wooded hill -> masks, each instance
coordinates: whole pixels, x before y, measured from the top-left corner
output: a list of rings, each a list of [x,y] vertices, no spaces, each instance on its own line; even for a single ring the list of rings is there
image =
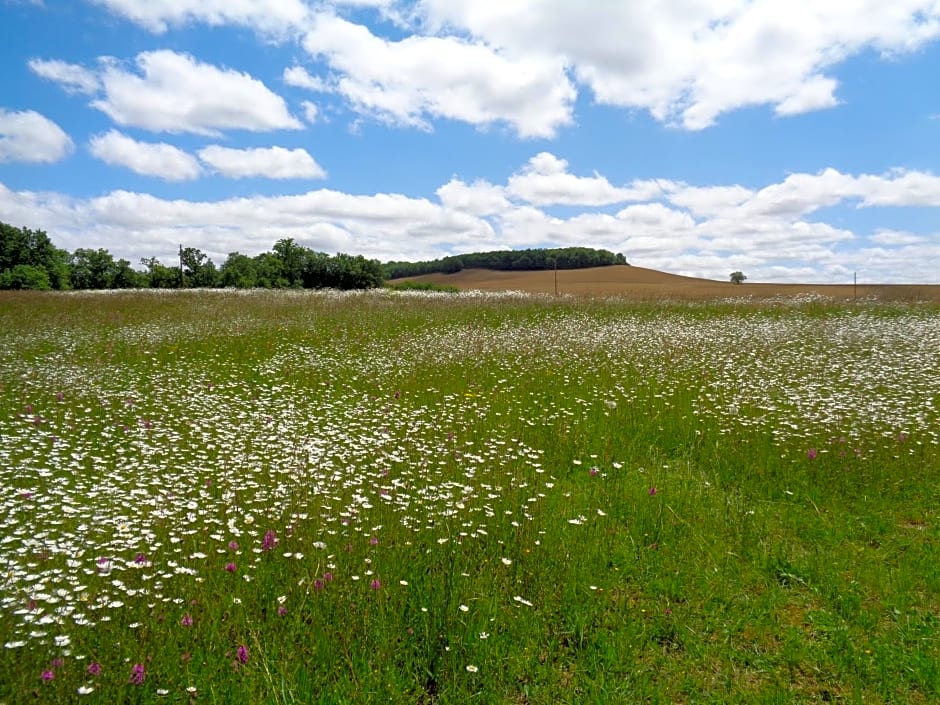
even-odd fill
[[[577,269],[628,264],[624,256],[606,250],[583,247],[491,251],[451,256],[436,260],[413,262],[389,262],[382,266],[387,279],[418,276],[431,273],[451,274],[467,269],[487,269],[501,271],[535,271],[553,269]]]

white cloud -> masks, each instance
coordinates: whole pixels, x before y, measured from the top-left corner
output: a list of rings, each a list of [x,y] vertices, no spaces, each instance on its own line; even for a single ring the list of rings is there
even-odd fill
[[[863,175],[857,179],[857,187],[863,206],[937,206],[940,202],[940,177],[925,172],[894,170],[883,176]]]
[[[232,24],[250,27],[264,33],[282,34],[302,24],[308,13],[307,7],[301,0],[91,0],[111,11],[155,33],[165,33],[169,26],[180,26],[191,23],[203,23],[214,26]]]
[[[114,129],[104,134],[97,135],[90,140],[89,149],[95,157],[109,164],[125,167],[139,174],[156,177],[169,181],[182,181],[198,178],[202,171],[198,161],[190,154],[174,146],[164,143],[150,143],[137,141]]]
[[[648,110],[657,119],[697,130],[709,126],[723,113],[746,106],[769,104],[781,116],[837,105],[837,80],[825,72],[869,47],[888,55],[913,51],[940,35],[940,7],[935,0],[842,0],[838,2],[813,2],[806,0],[678,0],[615,3],[608,0],[583,0],[577,3],[554,0],[473,0],[422,0],[419,4],[428,27],[440,32],[463,32],[516,56],[564,58],[581,84],[589,88],[600,103]]]
[[[325,81],[320,77],[311,75],[305,68],[298,66],[284,68],[283,77],[283,81],[289,85],[317,92],[328,92],[332,90]]]
[[[252,254],[268,250],[279,238],[290,237],[317,250],[336,251],[335,247],[381,259],[417,259],[430,253],[442,234],[459,245],[465,242],[494,242],[492,227],[476,218],[445,209],[424,199],[411,198],[398,194],[352,195],[324,189],[291,196],[233,198],[212,202],[161,199],[147,194],[117,191],[92,199],[78,199],[55,194],[10,191],[0,183],[0,221],[26,223],[45,229],[57,245],[71,251],[78,247],[106,247],[115,255],[136,262],[142,257],[172,258],[180,242],[200,248],[219,263],[227,253],[235,250]]]
[[[199,62],[191,56],[166,50],[139,53],[135,60],[140,74],[128,72],[115,60],[105,60],[101,76],[105,96],[91,103],[120,125],[137,127],[155,132],[190,133],[216,135],[221,129],[240,129],[259,132],[281,129],[299,129],[303,124],[290,114],[283,99],[269,90],[262,82],[244,73]]]
[[[561,59],[514,56],[496,51],[481,43],[470,42],[456,37],[432,37],[412,35],[400,41],[390,41],[372,34],[368,28],[330,14],[318,14],[303,46],[313,57],[323,57],[337,76],[332,87],[362,113],[391,123],[430,129],[429,117],[463,121],[481,127],[508,123],[521,137],[551,137],[563,126],[571,123],[575,89],[568,79]]]
[[[461,180],[454,178],[446,184],[437,189],[436,193],[442,204],[447,208],[477,216],[484,216],[502,213],[510,209],[511,205],[505,194],[505,189],[482,180],[476,181],[469,185]]]
[[[883,229],[879,230],[869,238],[870,241],[878,244],[891,246],[896,245],[914,245],[925,244],[930,241],[927,237],[906,232],[893,230]]]
[[[615,187],[606,178],[596,174],[592,177],[578,177],[567,172],[568,162],[544,151],[532,158],[521,173],[517,173],[509,179],[508,193],[535,205],[587,205],[598,206],[633,201],[649,200],[659,195],[661,189],[656,182],[635,182],[629,187]]]
[[[793,217],[805,215],[823,207],[833,205],[845,199],[857,196],[858,190],[855,178],[830,168],[815,174],[798,173],[787,176],[783,182],[764,187],[741,206],[745,214],[753,216],[788,216]]]
[[[36,74],[41,77],[59,84],[66,92],[91,95],[97,92],[100,86],[98,78],[94,73],[79,65],[57,60],[51,60],[31,59],[28,63],[29,68]]]
[[[685,184],[663,181],[661,184],[671,203],[686,209],[693,215],[697,217],[713,217],[729,211],[741,206],[755,196],[753,191],[739,185],[730,186],[692,187]]]
[[[894,213],[873,204],[920,207],[932,188],[940,187],[930,173],[891,171],[881,174],[846,174],[830,169],[814,174],[796,174],[755,190],[736,185],[691,185],[663,180],[653,182],[661,189],[644,202],[628,202],[614,213],[583,211],[559,218],[534,205],[508,196],[508,183],[466,182],[455,176],[437,190],[437,201],[392,194],[357,195],[322,189],[289,196],[231,198],[213,202],[162,199],[146,194],[116,191],[97,198],[81,199],[53,193],[15,192],[0,184],[0,220],[44,228],[61,248],[104,247],[134,262],[145,256],[172,258],[180,241],[201,249],[219,262],[233,250],[252,254],[269,249],[277,240],[288,236],[313,249],[359,253],[382,260],[428,259],[461,252],[554,245],[586,245],[624,253],[631,264],[726,281],[730,271],[743,270],[751,281],[833,282],[850,280],[852,271],[859,271],[859,282],[936,282],[936,263],[940,257],[940,232],[915,233],[889,227]],[[872,208],[875,232],[854,232],[822,218],[824,206]],[[564,160],[544,152],[522,166],[519,173],[535,167],[554,176],[568,174]],[[583,185],[572,181],[572,193],[561,200],[579,198]]]
[[[276,179],[291,179],[295,178],[316,179],[326,178],[326,172],[303,148],[289,149],[277,146],[266,148],[235,149],[213,145],[199,150],[198,154],[200,159],[222,175],[230,178],[261,177]]]
[[[18,162],[49,163],[59,161],[72,151],[74,147],[72,140],[57,124],[37,112],[29,110],[25,111],[13,112],[0,108],[0,162]]]
[[[833,79],[822,76],[814,76],[806,79],[786,97],[776,104],[775,109],[776,114],[783,116],[794,115],[834,107],[840,103],[834,96],[838,83]]]
[[[866,174],[855,176],[842,173],[835,169],[829,168],[814,174],[803,173],[791,174],[782,181],[755,191],[739,186],[695,187],[673,182],[661,182],[670,202],[685,208],[698,217],[721,218],[744,221],[765,218],[792,218],[805,216],[823,208],[846,202],[854,203],[857,208],[884,206],[937,206],[940,202],[940,178],[928,172],[893,170],[881,175]]]
[[[303,108],[305,120],[310,124],[314,124],[320,116],[319,108],[313,102],[304,100],[301,104],[302,109]]]
[[[506,124],[521,137],[550,137],[574,122],[573,109],[578,90],[589,90],[596,102],[630,110],[647,110],[657,120],[692,130],[707,128],[727,112],[750,106],[767,106],[782,118],[839,105],[838,65],[870,49],[890,57],[915,51],[940,37],[940,4],[935,0],[842,0],[833,3],[804,0],[666,0],[638,2],[539,0],[417,0],[411,3],[386,0],[92,0],[112,12],[157,33],[193,23],[242,26],[284,40],[303,36],[306,51],[330,64],[330,78],[313,76],[297,65],[284,70],[284,82],[311,90],[340,93],[358,113],[390,123],[430,130],[435,119],[459,120],[482,128]],[[395,40],[335,14],[367,8],[395,25]],[[40,68],[71,91],[91,92],[90,76],[64,76],[68,63]]]

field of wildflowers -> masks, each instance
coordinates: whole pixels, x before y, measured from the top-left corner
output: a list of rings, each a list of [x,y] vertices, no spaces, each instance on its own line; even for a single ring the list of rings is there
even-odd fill
[[[76,294],[3,293],[0,314],[0,703],[675,703],[932,703],[940,699],[940,309],[935,305],[796,301],[638,304],[502,294],[187,291]]]

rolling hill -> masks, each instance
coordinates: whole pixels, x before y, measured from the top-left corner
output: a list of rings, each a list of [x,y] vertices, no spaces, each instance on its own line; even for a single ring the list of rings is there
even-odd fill
[[[586,269],[529,271],[501,271],[482,269],[467,269],[451,274],[430,274],[393,280],[397,282],[412,281],[455,287],[462,290],[518,291],[549,294],[555,294],[557,277],[557,294],[592,297],[621,297],[641,299],[716,299],[744,297],[763,299],[781,296],[790,297],[818,295],[841,300],[875,298],[883,300],[940,301],[940,285],[885,285],[859,284],[856,289],[851,283],[826,285],[804,284],[745,283],[738,286],[729,282],[687,277],[635,266],[616,265]]]

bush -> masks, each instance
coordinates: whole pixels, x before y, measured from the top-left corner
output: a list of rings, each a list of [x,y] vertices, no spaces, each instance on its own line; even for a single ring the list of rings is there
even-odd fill
[[[45,269],[34,266],[21,264],[0,273],[0,289],[33,290],[51,290],[52,288],[49,276]]]

